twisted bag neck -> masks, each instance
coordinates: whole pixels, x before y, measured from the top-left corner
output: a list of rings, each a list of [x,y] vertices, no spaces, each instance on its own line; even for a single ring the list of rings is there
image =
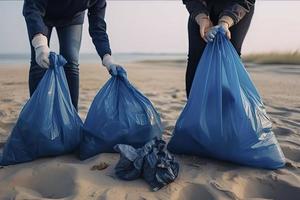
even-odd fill
[[[222,26],[219,26],[217,29],[217,35],[221,35],[221,36],[225,37],[226,32]]]
[[[117,79],[121,80],[126,83],[129,83],[129,80],[127,78],[127,73],[125,69],[123,67],[119,66],[115,69],[117,70],[117,75],[112,75],[112,78],[116,80]]]
[[[117,68],[117,76],[119,77],[123,77],[121,78],[127,79],[127,73],[123,67],[119,66]]]
[[[55,54],[57,53],[51,52],[50,52],[49,58],[50,64],[49,68],[54,69],[56,67],[60,67],[64,66],[67,62],[63,57],[63,56]]]

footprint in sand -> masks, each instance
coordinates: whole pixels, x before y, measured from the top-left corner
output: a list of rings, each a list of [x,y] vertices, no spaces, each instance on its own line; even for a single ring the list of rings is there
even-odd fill
[[[124,192],[125,191],[119,190],[113,188],[111,189],[107,189],[96,199],[99,200],[109,200],[126,199],[126,196]]]
[[[0,110],[0,118],[6,117],[7,115],[8,114],[4,111],[6,110]]]
[[[282,112],[283,111],[284,113],[285,111],[288,116],[288,113],[299,113],[300,115],[300,110],[299,110],[296,108],[289,108],[285,107],[273,106],[269,106],[272,107],[274,109],[276,109]]]
[[[300,123],[299,123],[296,121],[294,121],[290,119],[286,120],[287,119],[281,119],[282,122],[287,124],[288,125],[292,126],[296,128],[299,128],[300,127]]]
[[[178,198],[175,199],[180,200],[217,200],[218,198],[214,196],[214,195],[210,190],[208,187],[203,184],[202,184],[191,183],[186,186],[182,188],[179,192]]]
[[[68,167],[52,166],[50,167],[40,168],[36,169],[31,172],[23,174],[21,178],[17,178],[20,180],[16,180],[16,187],[23,188],[20,192],[25,189],[29,191],[33,191],[33,194],[39,194],[40,197],[50,199],[57,199],[69,197],[75,195],[76,184],[74,179],[75,175],[75,169]]]
[[[145,92],[144,95],[148,97],[157,97],[158,95],[158,93],[154,92]]]
[[[181,110],[183,109],[183,105],[178,103],[178,102],[171,104],[170,108],[169,106],[170,110],[182,111]]]
[[[269,111],[268,114],[272,116],[273,115],[274,116],[278,116],[282,117],[283,116],[288,117],[292,114],[290,113],[288,113],[284,111]]]
[[[13,121],[9,122],[6,122],[0,121],[0,125],[1,129],[3,129],[7,131],[11,130],[15,125],[16,121],[14,118]]]
[[[249,194],[248,197],[255,198],[259,197],[261,198],[265,198],[277,200],[298,200],[300,195],[300,187],[290,185],[289,183],[282,181],[275,181],[273,182],[266,183],[262,182],[257,183],[254,185],[248,185],[246,188],[247,193]]]
[[[13,99],[9,99],[5,98],[0,100],[2,103],[6,103],[13,102]]]
[[[300,192],[300,186],[298,185],[293,185],[289,183],[282,180],[275,180],[267,178],[266,179],[262,178],[243,178],[239,177],[240,180],[232,182],[226,183],[232,188],[231,191],[236,197],[236,199],[262,199],[285,200],[299,200]]]
[[[276,136],[288,136],[293,135],[295,134],[292,129],[287,128],[283,127],[279,127],[281,126],[274,128],[273,130]]]
[[[282,146],[282,150],[285,156],[289,159],[296,162],[300,162],[300,148],[294,148],[287,146]]]

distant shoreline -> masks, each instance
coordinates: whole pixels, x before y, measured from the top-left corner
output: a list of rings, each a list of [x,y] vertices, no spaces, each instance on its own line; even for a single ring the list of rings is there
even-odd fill
[[[115,53],[114,56],[115,61],[119,63],[152,63],[154,64],[158,62],[169,63],[181,63],[186,66],[187,56],[185,53],[153,53],[155,54],[149,53]],[[267,53],[247,54],[242,56],[243,62],[247,63],[260,64],[271,64],[300,65],[300,52],[296,52],[292,53],[287,52],[279,53],[276,52],[272,53]],[[30,55],[26,54],[0,54],[0,66],[7,65],[24,65],[29,64]],[[80,64],[100,64],[101,62],[97,54],[80,54]]]
[[[127,63],[138,62],[148,60],[154,61],[165,60],[186,60],[186,54],[182,53],[130,53],[115,53],[114,56],[114,60],[119,63]],[[0,54],[0,65],[5,64],[24,64],[29,63],[30,58],[30,54]],[[80,63],[85,64],[92,64],[101,63],[101,61],[98,55],[96,54],[80,54]]]

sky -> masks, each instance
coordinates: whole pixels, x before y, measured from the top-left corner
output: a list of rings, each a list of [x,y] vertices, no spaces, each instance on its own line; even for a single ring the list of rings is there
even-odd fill
[[[110,0],[108,4],[106,15],[107,26],[113,52],[118,53],[185,53],[187,50],[187,25],[188,13],[181,1],[127,1],[123,0],[115,1]],[[257,0],[254,17],[242,50],[244,54],[252,53],[271,52],[300,51],[300,1],[267,1]],[[0,0],[0,54],[25,54],[29,53],[29,44],[25,22],[22,13],[23,1],[5,0]],[[86,18],[83,30],[83,36],[81,49],[81,53],[95,53],[95,49],[88,33],[88,25]],[[51,50],[58,50],[58,44],[55,32],[51,41]]]

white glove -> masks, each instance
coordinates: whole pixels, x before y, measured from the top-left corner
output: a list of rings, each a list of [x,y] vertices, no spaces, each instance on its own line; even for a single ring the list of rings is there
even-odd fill
[[[50,50],[48,46],[48,41],[47,37],[41,34],[36,34],[32,40],[32,44],[35,50],[35,54],[36,56],[35,58],[38,65],[43,68],[49,68],[50,62],[49,63],[49,58]]]
[[[110,74],[116,76],[117,74],[117,67],[121,65],[119,65],[114,63],[114,62],[111,55],[107,54],[105,54],[103,58],[102,63],[107,69]]]

